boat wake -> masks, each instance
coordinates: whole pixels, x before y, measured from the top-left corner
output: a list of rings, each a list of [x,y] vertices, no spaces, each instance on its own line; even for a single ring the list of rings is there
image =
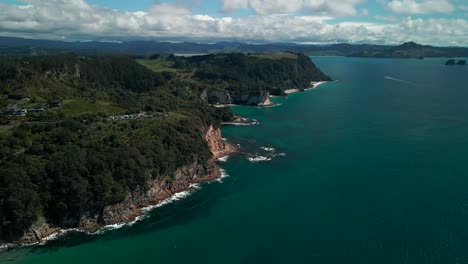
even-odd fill
[[[384,76],[384,78],[390,80],[404,83],[413,84],[412,82],[405,80],[400,79],[387,76]]]

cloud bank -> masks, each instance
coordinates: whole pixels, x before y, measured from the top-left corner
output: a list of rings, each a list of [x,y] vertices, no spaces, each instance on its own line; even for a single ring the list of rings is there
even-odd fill
[[[139,39],[210,42],[230,40],[254,42],[334,43],[338,42],[359,43],[375,43],[396,44],[411,40],[426,44],[468,46],[468,21],[463,18],[454,19],[446,18],[414,18],[410,16],[400,19],[377,22],[333,22],[336,17],[365,14],[367,10],[360,10],[359,6],[364,0],[253,0],[221,0],[223,12],[230,12],[241,9],[252,8],[256,14],[245,17],[231,17],[229,13],[223,13],[218,17],[194,13],[189,6],[166,3],[159,3],[144,11],[134,12],[120,11],[89,4],[83,0],[26,0],[22,6],[0,4],[0,35],[70,40],[94,40],[117,41]],[[385,4],[394,11],[410,14],[432,12],[434,3],[441,3],[445,0],[426,1],[424,5],[414,0],[393,0]],[[449,12],[450,6],[439,5],[439,12]],[[403,10],[400,5],[413,3],[412,7]]]

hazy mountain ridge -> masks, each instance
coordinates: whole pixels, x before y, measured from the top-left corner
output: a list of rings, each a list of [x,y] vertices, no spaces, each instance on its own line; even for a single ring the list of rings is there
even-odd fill
[[[409,58],[434,57],[468,57],[468,47],[437,47],[417,44],[413,42],[408,42],[398,46],[366,44],[351,44],[345,43],[325,45],[314,45],[287,43],[251,44],[239,42],[231,42],[225,41],[212,44],[207,44],[191,42],[182,42],[178,43],[150,41],[106,42],[68,42],[53,40],[38,40],[8,37],[0,37],[0,55],[39,55],[75,51],[73,52],[96,53],[120,53],[136,55],[148,55],[156,53],[230,53],[234,52],[249,53],[259,53],[282,52],[287,51],[304,53],[314,55],[329,55],[359,57],[386,57]]]

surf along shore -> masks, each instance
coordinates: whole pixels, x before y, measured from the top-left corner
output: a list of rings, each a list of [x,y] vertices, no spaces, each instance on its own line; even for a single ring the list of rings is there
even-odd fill
[[[192,164],[181,168],[177,171],[175,181],[169,185],[164,182],[154,182],[149,191],[142,193],[133,193],[123,202],[109,207],[105,209],[104,218],[104,224],[98,222],[95,216],[89,216],[82,220],[79,227],[66,229],[52,226],[42,218],[37,221],[24,235],[20,240],[12,244],[0,244],[0,252],[6,250],[20,246],[43,245],[49,241],[58,239],[70,232],[83,232],[91,235],[96,234],[101,234],[107,231],[131,225],[145,218],[149,212],[173,201],[180,200],[199,188],[198,184],[220,180],[227,175],[224,171],[216,162],[221,160],[226,157],[238,154],[243,155],[247,154],[240,151],[239,147],[227,141],[222,137],[220,128],[215,128],[211,126],[205,130],[205,139],[209,146],[213,156],[208,164]],[[260,123],[257,120],[236,116],[235,120],[222,125],[255,125]],[[290,89],[285,91],[286,95],[291,93],[313,89],[327,82],[312,82],[310,88],[304,89]],[[273,106],[276,105],[269,100],[258,107],[263,107]]]
[[[71,232],[81,232],[89,234],[101,234],[106,231],[131,225],[138,221],[142,220],[152,210],[173,201],[181,199],[187,196],[193,191],[199,189],[198,184],[207,182],[218,181],[227,176],[226,173],[217,163],[218,159],[227,156],[233,155],[240,152],[238,147],[222,138],[221,129],[210,125],[204,132],[204,137],[212,153],[212,158],[205,164],[194,163],[180,168],[177,170],[172,181],[170,182],[164,180],[151,182],[150,189],[144,192],[135,192],[130,194],[125,201],[105,208],[102,216],[96,216],[92,215],[82,218],[78,227],[70,228],[61,228],[47,223],[46,219],[42,217],[35,222],[25,233],[21,238],[13,243],[2,243],[0,240],[0,252],[14,248],[24,246],[42,245],[49,241],[57,239]],[[100,221],[97,219],[103,217]]]
[[[311,82],[311,86],[310,88],[302,89],[304,90],[300,89],[289,89],[284,91],[285,94],[289,94],[297,92],[310,90],[316,88],[321,85],[327,83],[327,81],[321,81],[319,82]]]

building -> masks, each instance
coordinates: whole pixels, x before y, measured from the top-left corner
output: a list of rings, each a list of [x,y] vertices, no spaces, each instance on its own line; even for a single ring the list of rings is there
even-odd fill
[[[48,104],[50,108],[58,108],[62,106],[62,101],[60,100],[53,100],[48,103]]]
[[[28,111],[27,109],[9,109],[4,112],[4,114],[7,116],[23,116],[27,115]]]
[[[11,94],[7,96],[9,97],[7,98],[15,100],[30,99],[28,100],[32,99],[30,97],[26,95],[15,94]]]
[[[44,105],[39,105],[29,110],[29,112],[36,112],[34,113],[40,112],[44,112],[46,110],[46,106]]]

